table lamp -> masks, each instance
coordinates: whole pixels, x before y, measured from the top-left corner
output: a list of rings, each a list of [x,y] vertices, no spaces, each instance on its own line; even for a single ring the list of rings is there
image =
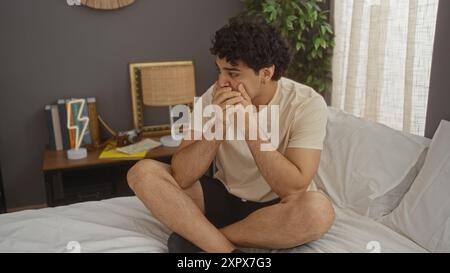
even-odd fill
[[[145,106],[169,106],[170,129],[174,122],[170,113],[173,105],[186,105],[194,103],[195,91],[195,80],[194,67],[192,61],[185,62],[171,62],[157,63],[135,64],[131,67],[140,71],[138,77],[139,85],[142,97],[142,104]],[[178,147],[181,141],[174,140],[171,134],[160,138],[162,145],[168,147]]]
[[[84,108],[86,103],[84,99],[72,99],[67,104],[67,127],[70,133],[74,129],[74,147],[67,151],[67,156],[69,160],[77,160],[82,159],[87,157],[87,149],[80,147],[84,136],[86,132],[89,125],[89,118],[86,116],[82,116]]]

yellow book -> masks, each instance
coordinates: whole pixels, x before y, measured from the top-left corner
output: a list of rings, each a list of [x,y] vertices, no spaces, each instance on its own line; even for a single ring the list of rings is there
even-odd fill
[[[99,159],[144,159],[148,151],[145,151],[133,154],[128,154],[121,152],[117,151],[115,143],[109,143],[102,152],[99,157]]]

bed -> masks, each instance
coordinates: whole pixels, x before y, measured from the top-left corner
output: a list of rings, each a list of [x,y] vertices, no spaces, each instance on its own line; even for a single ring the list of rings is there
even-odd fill
[[[314,179],[318,187],[327,192],[332,200],[336,213],[336,219],[330,231],[319,240],[296,248],[285,250],[244,249],[251,252],[341,253],[396,252],[450,252],[450,202],[446,200],[450,193],[449,165],[450,151],[450,123],[443,123],[430,146],[430,140],[401,133],[380,125],[357,118],[331,108],[326,143],[318,173]],[[68,206],[25,211],[0,215],[0,252],[135,252],[156,253],[167,252],[166,244],[170,230],[153,217],[136,197],[124,197],[106,200],[74,204]],[[442,149],[442,142],[447,144],[446,148]]]
[[[60,207],[6,214],[0,218],[0,252],[72,252],[69,242],[79,242],[81,252],[167,252],[166,244],[170,231],[150,214],[136,197],[123,197],[96,202],[89,202]],[[295,249],[272,252],[369,252],[366,247],[370,242],[378,241],[382,247],[381,251],[396,252],[425,252],[425,250],[410,240],[371,219],[346,210],[337,208],[336,213],[336,222],[330,231],[319,241]],[[266,250],[258,250],[254,249],[247,251],[258,252],[269,252]]]

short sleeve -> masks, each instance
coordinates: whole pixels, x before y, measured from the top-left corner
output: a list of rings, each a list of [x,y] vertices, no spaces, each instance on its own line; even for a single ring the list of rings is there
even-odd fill
[[[288,148],[301,148],[323,150],[323,144],[326,134],[326,129],[328,117],[328,110],[327,105],[322,96],[314,96],[308,100],[305,104],[300,107],[296,111],[293,123],[290,130],[290,136],[288,144]]]

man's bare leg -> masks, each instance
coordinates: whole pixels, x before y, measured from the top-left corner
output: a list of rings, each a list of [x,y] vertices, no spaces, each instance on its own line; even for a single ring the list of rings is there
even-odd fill
[[[302,194],[289,197],[283,200],[278,204],[258,210],[251,214],[243,220],[228,226],[221,229],[221,232],[233,243],[238,246],[259,248],[276,249],[286,249],[291,248],[311,242],[319,239],[330,229],[335,217],[333,208],[329,200],[322,194],[318,192],[307,192]]]
[[[187,192],[183,191],[172,176],[170,166],[153,160],[144,160],[139,162],[131,168],[127,175],[128,183],[138,197],[152,213],[155,217],[169,228],[207,252],[230,252],[235,249],[234,245],[212,224],[207,219],[202,212],[203,196],[201,191],[201,187],[198,183],[194,188]]]

